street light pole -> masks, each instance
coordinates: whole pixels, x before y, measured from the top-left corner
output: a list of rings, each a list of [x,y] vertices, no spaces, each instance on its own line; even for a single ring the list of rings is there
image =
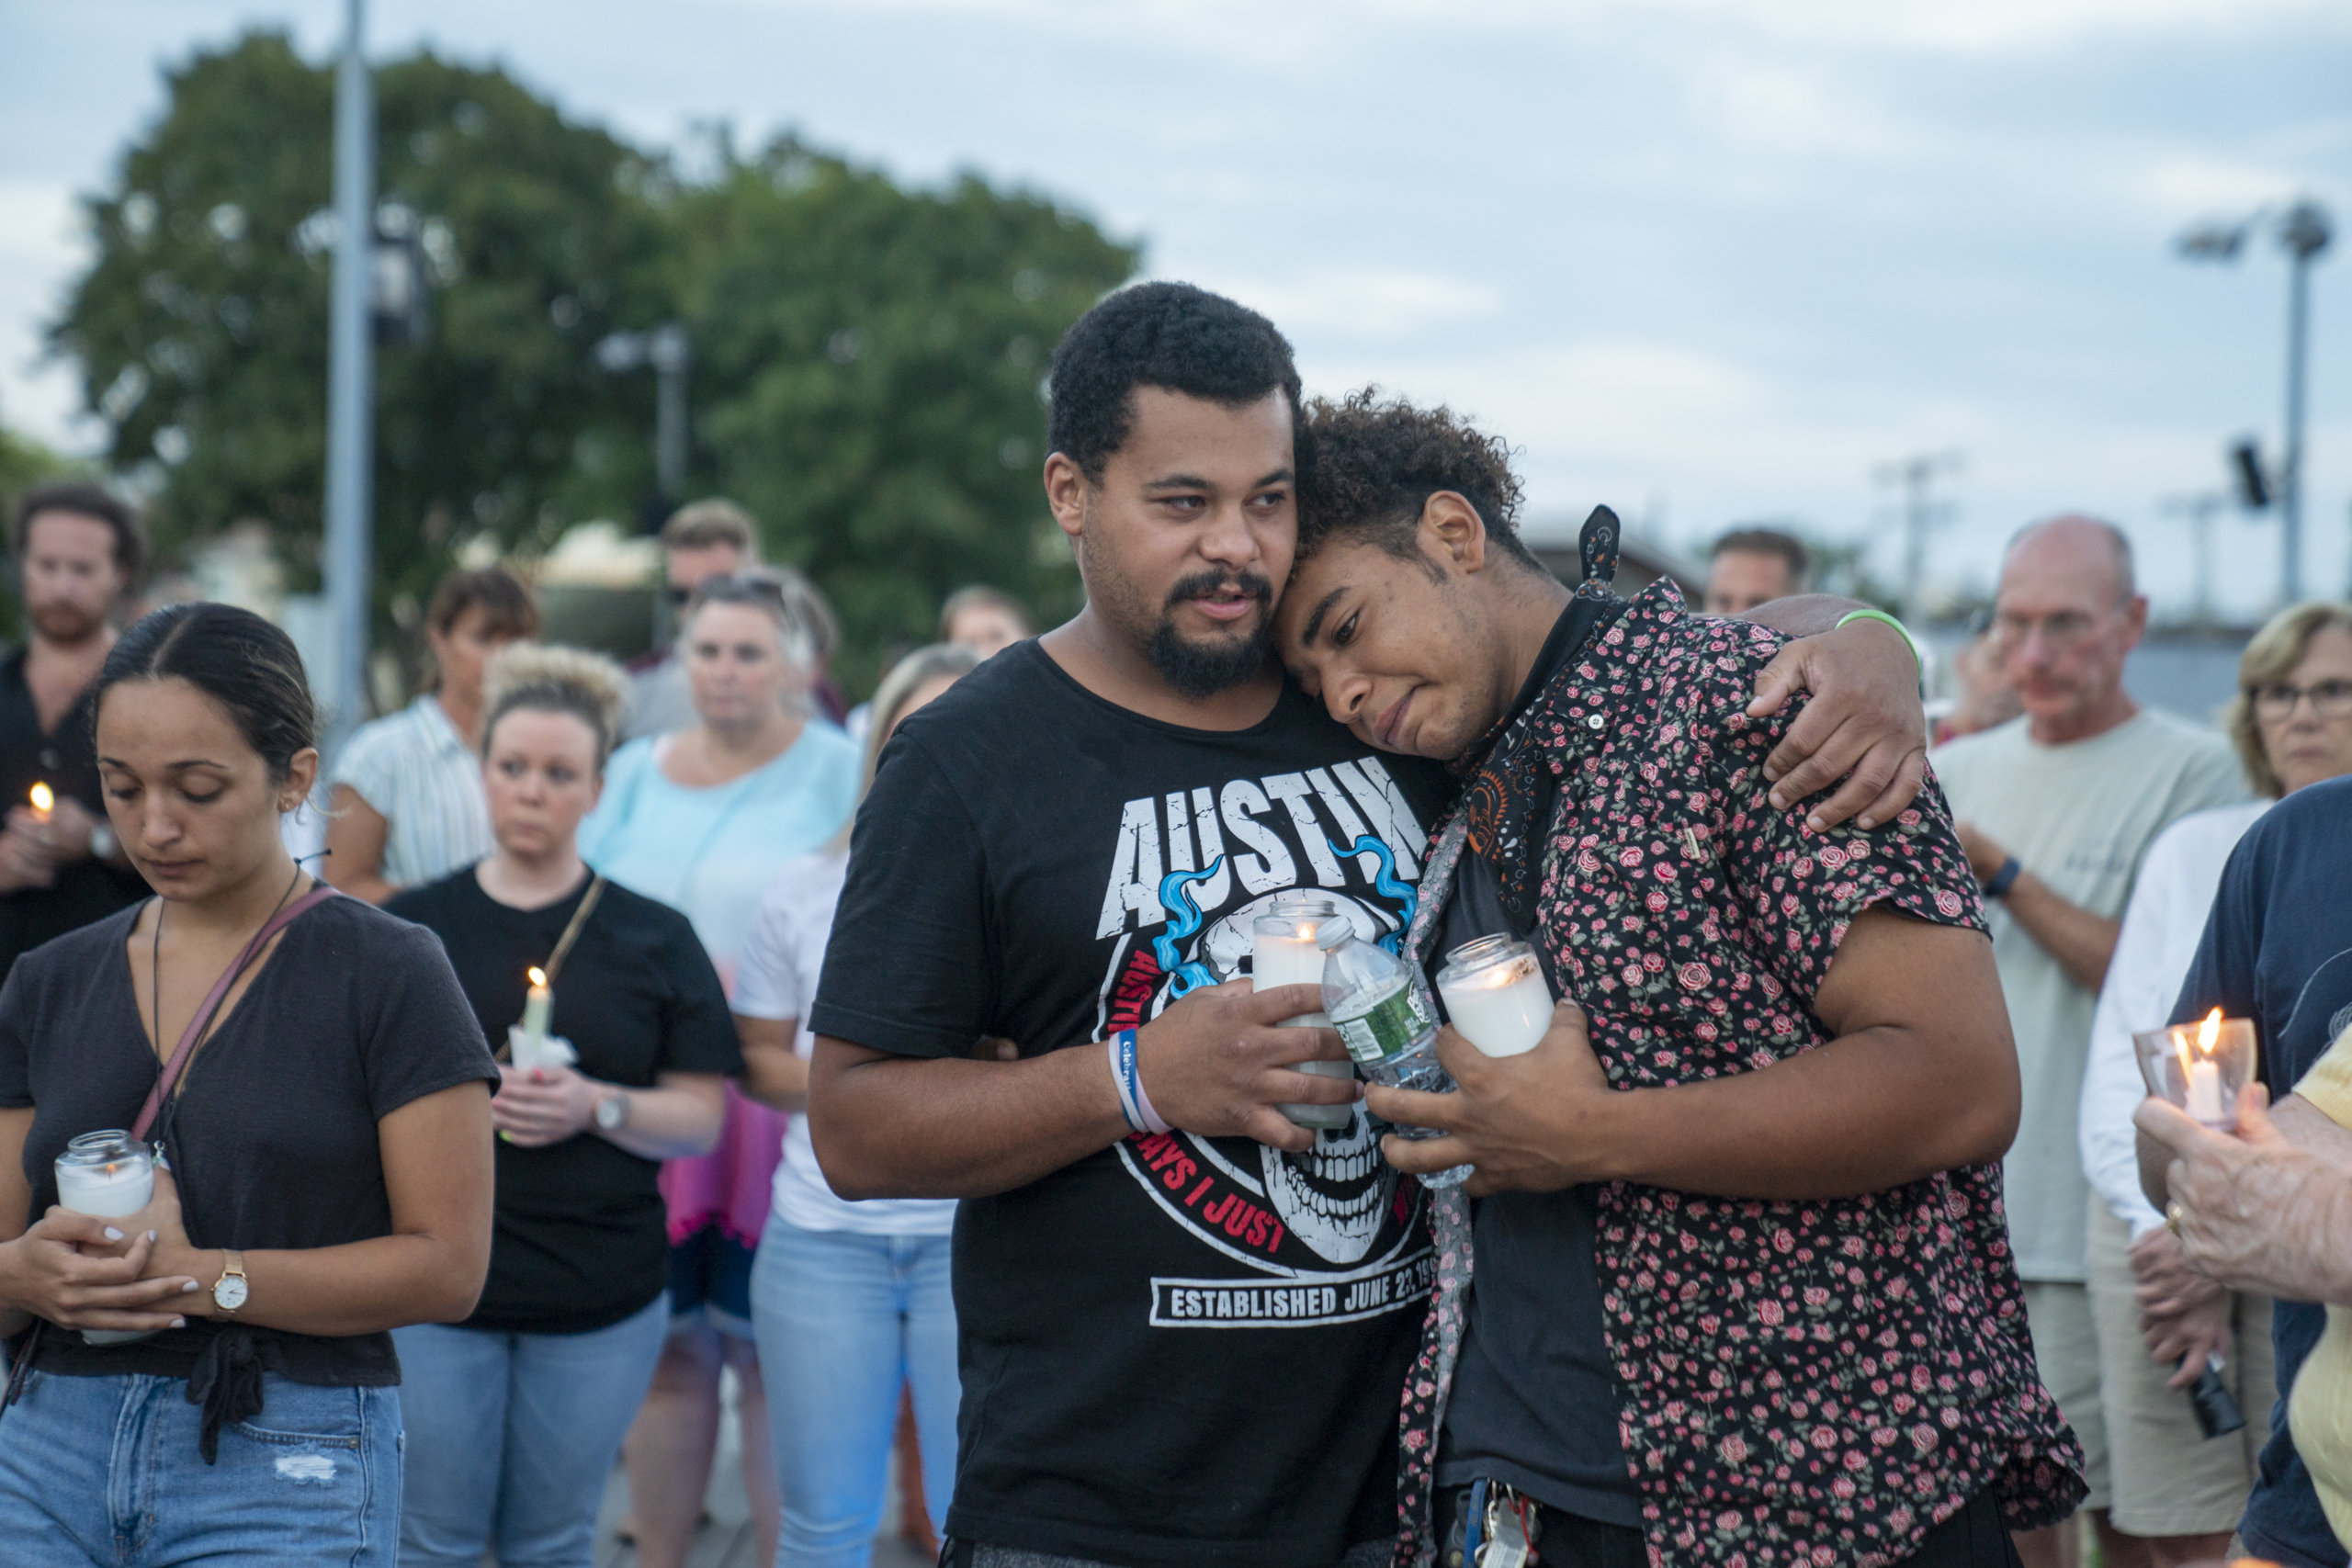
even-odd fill
[[[327,714],[330,757],[358,724],[364,713],[372,598],[373,378],[369,309],[374,229],[372,181],[373,141],[372,85],[364,54],[364,0],[345,0],[345,43],[338,64],[334,151],[336,232],[332,272],[325,536],[325,583],[336,649]]]
[[[2176,246],[2184,258],[2234,262],[2250,235],[2267,219],[2276,217],[2275,239],[2290,257],[2290,279],[2284,452],[2276,478],[2281,521],[2281,604],[2294,604],[2301,599],[2301,485],[2307,377],[2310,266],[2333,240],[2332,221],[2326,208],[2302,197],[2282,211],[2267,208],[2238,222],[2202,223],[2180,234]]]
[[[2299,202],[2285,214],[2278,231],[2279,243],[2290,254],[2289,339],[2285,413],[2285,451],[2280,488],[2281,514],[2290,556],[2299,563],[2301,527],[2302,473],[2308,359],[2309,275],[2312,263],[2332,237],[2325,211],[2309,200]],[[2299,581],[2290,583],[2290,604],[2300,598]]]

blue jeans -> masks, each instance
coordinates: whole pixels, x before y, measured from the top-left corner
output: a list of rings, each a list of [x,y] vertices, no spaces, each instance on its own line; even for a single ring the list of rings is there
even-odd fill
[[[419,1325],[393,1331],[402,1367],[408,1442],[400,1557],[401,1568],[474,1567],[493,1547],[502,1568],[589,1568],[603,1489],[624,1436],[647,1392],[668,1327],[667,1295],[616,1325],[574,1335],[508,1333],[441,1325]]]
[[[954,1481],[959,1385],[948,1235],[895,1236],[803,1230],[771,1213],[757,1253],[751,1301],[783,1507],[776,1568],[866,1568],[882,1513],[886,1475],[902,1385],[911,1387],[927,1506],[933,1523],[944,1520]]]
[[[138,1374],[83,1378],[36,1371],[18,1404],[0,1417],[0,1557],[12,1568],[162,1568],[193,1562],[389,1568],[394,1563],[401,1490],[401,1404],[394,1388],[313,1387],[267,1376],[264,1408],[252,1421],[221,1427],[216,1464],[207,1464],[198,1450],[199,1408],[186,1400],[187,1380]]]

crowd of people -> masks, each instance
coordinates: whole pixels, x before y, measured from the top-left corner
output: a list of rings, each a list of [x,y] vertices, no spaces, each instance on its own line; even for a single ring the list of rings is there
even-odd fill
[[[1452,412],[1378,392],[1307,399],[1282,333],[1232,300],[1164,282],[1104,299],[1055,352],[1045,499],[1078,560],[1086,607],[1041,637],[1008,595],[969,587],[854,707],[830,681],[833,614],[731,502],[686,505],[661,535],[674,639],[630,666],[546,643],[529,586],[498,567],[450,575],[424,615],[428,689],[322,759],[302,664],[284,633],[243,609],[183,604],[119,625],[143,549],[136,516],[99,486],[41,486],[16,510],[26,638],[0,678],[0,1539],[9,1563],[587,1564],[608,1475],[625,1464],[637,1562],[679,1568],[700,1524],[730,1382],[759,1560],[800,1568],[867,1562],[890,1470],[954,1568],[2065,1564],[2188,1564],[2231,1550],[2339,1568],[2352,1514],[2352,1002],[2334,813],[2352,773],[2352,606],[2293,605],[2252,638],[2219,731],[2135,704],[2122,676],[2148,618],[2125,535],[2079,515],[2021,530],[1932,735],[1910,631],[1870,604],[1813,592],[1803,542],[1765,527],[1724,536],[1698,609],[1668,581],[1618,595],[1616,519],[1597,510],[1566,584],[1523,545],[1509,445]],[[2262,1076],[2234,1128],[2197,1122],[2142,1090],[2133,1035],[2219,1009],[2257,1028]],[[1541,988],[1530,1048],[1489,1055],[1428,994],[1449,956],[1501,943]],[[1259,975],[1257,953],[1309,893],[1326,947],[1371,943],[1405,979],[1374,1002]],[[2220,1386],[2247,1421],[2219,1432],[2189,1392]],[[320,799],[326,829],[315,861],[288,816]]]

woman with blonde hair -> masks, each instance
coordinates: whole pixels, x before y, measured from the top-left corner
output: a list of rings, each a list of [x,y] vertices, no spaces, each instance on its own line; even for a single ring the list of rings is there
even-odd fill
[[[578,826],[598,801],[627,688],[618,667],[591,653],[523,644],[507,649],[489,667],[480,768],[495,844],[487,857],[437,883],[397,896],[387,908],[440,936],[487,1043],[505,1056],[536,970],[552,994],[543,1027],[517,1036],[491,1109],[497,1134],[496,1228],[487,1288],[469,1318],[398,1330],[408,1435],[400,1560],[407,1566],[475,1564],[492,1550],[502,1562],[587,1568],[604,1483],[661,1356],[669,1324],[665,1213],[658,1184],[662,1161],[709,1152],[720,1133],[725,1079],[741,1066],[718,976],[684,915],[592,873],[578,850]],[[543,1060],[542,1036],[563,1043],[556,1061]]]
[[[2081,1157],[2094,1193],[2088,1218],[2090,1292],[2098,1339],[2102,1397],[2116,1485],[2112,1518],[2117,1530],[2165,1542],[2166,1561],[2222,1556],[2254,1483],[2274,1391],[2269,1296],[2231,1292],[2188,1266],[2179,1241],[2142,1192],[2132,1115],[2145,1093],[2133,1055],[2132,1032],[2164,1026],[2188,976],[2226,864],[2244,834],[2283,795],[2352,771],[2352,605],[2308,602],[2279,612],[2251,638],[2240,660],[2237,694],[2222,716],[2257,799],[2186,816],[2151,843],[2135,883],[2095,1015],[2080,1109]],[[2250,1424],[2226,1440],[2206,1440],[2185,1392],[2216,1358]]]

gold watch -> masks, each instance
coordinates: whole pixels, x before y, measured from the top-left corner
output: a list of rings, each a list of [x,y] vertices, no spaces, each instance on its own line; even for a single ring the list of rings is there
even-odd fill
[[[216,1307],[222,1316],[232,1316],[247,1303],[249,1292],[242,1252],[234,1249],[224,1249],[224,1271],[213,1286],[211,1294]]]

